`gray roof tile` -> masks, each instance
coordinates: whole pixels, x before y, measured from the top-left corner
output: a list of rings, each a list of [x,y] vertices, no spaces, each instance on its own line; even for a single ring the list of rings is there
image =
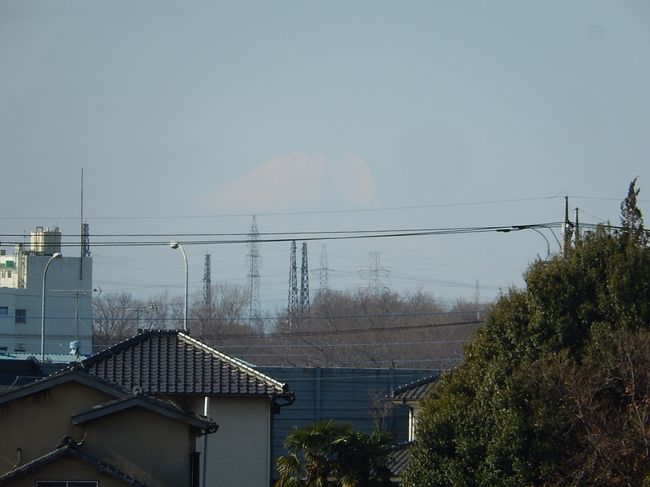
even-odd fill
[[[439,374],[434,374],[401,386],[391,391],[390,398],[392,401],[405,403],[409,402],[418,401],[424,397],[437,381],[439,377]]]
[[[267,376],[236,359],[228,356],[192,338],[183,332],[166,330],[151,330],[142,332],[83,361],[84,367],[91,373],[130,390],[135,388],[149,394],[255,396],[264,396],[290,398],[292,394],[286,385]]]

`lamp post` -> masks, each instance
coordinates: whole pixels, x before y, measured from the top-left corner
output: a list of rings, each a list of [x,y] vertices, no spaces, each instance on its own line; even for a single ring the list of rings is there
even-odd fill
[[[46,277],[48,269],[50,265],[53,260],[61,258],[62,254],[59,252],[55,252],[50,258],[47,262],[44,269],[43,276],[42,284],[41,309],[41,341],[40,345],[41,351],[41,362],[44,362],[44,354],[45,356],[44,347],[45,325],[45,291]]]
[[[188,302],[188,266],[186,254],[183,247],[178,241],[173,241],[168,244],[173,249],[180,249],[182,253],[184,261],[185,269],[185,283],[184,306],[184,313],[183,330],[187,333],[187,324]]]
[[[539,234],[544,240],[546,244],[547,250],[547,254],[544,260],[548,260],[550,256],[551,251],[550,247],[550,243],[547,237],[537,228],[532,226],[526,225],[520,226],[514,226],[509,228],[505,228],[497,229],[497,232],[507,233],[511,231],[532,230]],[[548,228],[552,233],[552,229],[549,227],[544,227],[542,228]],[[539,259],[539,253],[538,256]]]

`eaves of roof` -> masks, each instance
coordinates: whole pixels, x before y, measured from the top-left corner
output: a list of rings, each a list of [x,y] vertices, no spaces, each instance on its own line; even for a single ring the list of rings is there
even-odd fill
[[[128,475],[117,468],[95,457],[82,452],[78,445],[73,442],[68,438],[64,438],[61,444],[54,450],[0,476],[0,485],[10,485],[15,480],[61,458],[67,455],[85,463],[100,472],[107,475],[122,481],[125,485],[135,487],[147,487],[147,485]]]
[[[429,391],[435,384],[439,378],[439,374],[433,374],[393,389],[389,395],[389,399],[394,402],[400,402],[405,404],[411,402],[417,402],[426,396]]]
[[[67,369],[44,378],[15,389],[0,395],[0,405],[14,401],[68,382],[76,382],[106,393],[107,394],[116,398],[120,398],[125,397],[128,393],[116,385],[101,378],[76,369]]]
[[[138,389],[147,394],[223,396],[260,396],[289,399],[294,396],[286,385],[275,380],[243,363],[216,350],[184,333],[174,330],[147,330],[140,333],[83,361],[83,365],[89,372],[109,381],[120,385],[128,390]]]
[[[410,454],[409,447],[412,443],[407,442],[402,444],[393,445],[391,449],[392,450],[390,458],[390,470],[394,477],[399,478],[408,464],[410,459]]]
[[[200,417],[192,413],[188,413],[183,411],[172,403],[168,401],[158,399],[142,394],[119,399],[95,406],[83,412],[76,415],[71,418],[73,425],[78,425],[101,418],[133,408],[141,408],[188,424],[203,431],[207,434],[217,431],[217,426],[212,419],[204,416]]]

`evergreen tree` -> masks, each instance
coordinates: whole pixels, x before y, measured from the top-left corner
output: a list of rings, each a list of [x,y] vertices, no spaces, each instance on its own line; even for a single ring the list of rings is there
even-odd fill
[[[623,231],[613,234],[601,227],[583,237],[566,257],[556,256],[545,262],[534,262],[525,275],[526,290],[511,290],[499,299],[488,315],[485,326],[479,330],[467,349],[464,364],[443,377],[425,404],[418,426],[417,438],[403,484],[410,487],[445,486],[600,485],[639,485],[650,480],[648,449],[650,442],[650,382],[645,364],[650,363],[647,334],[650,327],[650,250],[646,243],[641,214],[635,203],[638,193],[633,182],[623,206]],[[626,434],[610,434],[617,426],[625,425]],[[599,431],[598,442],[594,443],[594,431]]]

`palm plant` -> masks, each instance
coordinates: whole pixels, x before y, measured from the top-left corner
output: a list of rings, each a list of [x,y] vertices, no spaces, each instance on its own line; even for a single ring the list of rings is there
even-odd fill
[[[390,485],[390,471],[388,467],[389,456],[388,447],[389,438],[386,433],[376,432],[370,435],[358,431],[348,424],[338,424],[331,420],[324,422],[318,422],[290,433],[284,441],[288,454],[277,459],[276,463],[280,478],[276,483],[276,487],[380,487]]]

